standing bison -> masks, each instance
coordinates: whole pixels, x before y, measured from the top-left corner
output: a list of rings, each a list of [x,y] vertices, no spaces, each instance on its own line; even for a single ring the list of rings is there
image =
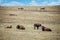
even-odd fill
[[[41,24],[34,24],[34,29],[36,29],[37,28],[38,30],[40,26],[41,28]]]
[[[17,25],[16,28],[18,29],[25,30],[25,27],[22,25]]]
[[[45,28],[47,27],[42,26],[42,31],[53,31],[49,28]]]

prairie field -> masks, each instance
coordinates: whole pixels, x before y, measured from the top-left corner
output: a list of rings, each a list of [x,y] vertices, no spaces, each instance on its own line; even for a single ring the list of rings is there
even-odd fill
[[[0,40],[60,40],[60,12],[46,12],[32,11],[28,11],[14,10],[0,10]],[[48,28],[52,29],[52,32],[42,31],[41,27],[39,30],[34,30],[34,25],[35,23],[39,23]],[[23,25],[26,29],[24,30],[20,30],[15,27],[19,24],[19,25]],[[7,26],[11,25],[12,25],[12,28],[6,28]],[[11,16],[10,14],[15,14]]]

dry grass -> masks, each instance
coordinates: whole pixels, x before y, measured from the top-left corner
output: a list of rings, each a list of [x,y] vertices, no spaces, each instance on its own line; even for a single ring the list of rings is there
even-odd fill
[[[8,10],[2,11],[4,10],[0,10],[0,40],[60,40],[60,12],[40,12],[26,11],[13,11],[9,10],[8,12]],[[40,23],[45,26],[52,29],[52,32],[45,32],[41,31],[41,27],[39,30],[34,30],[33,24],[35,23]],[[16,29],[16,25],[19,25],[17,24],[25,25],[23,26],[27,29],[25,30],[20,30]],[[12,28],[10,29],[5,27],[9,25],[12,25]],[[9,14],[14,14],[18,16],[9,16]]]

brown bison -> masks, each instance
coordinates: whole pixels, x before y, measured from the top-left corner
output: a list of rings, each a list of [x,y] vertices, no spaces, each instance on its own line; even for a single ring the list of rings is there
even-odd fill
[[[12,28],[12,25],[8,26],[5,28]]]
[[[49,28],[45,28],[47,27],[42,26],[42,31],[53,31]]]
[[[9,16],[18,16],[15,14],[9,14]]]
[[[38,30],[40,26],[41,28],[41,24],[34,24],[34,29],[36,29],[37,28]]]
[[[16,28],[19,29],[25,30],[25,27],[22,25],[17,25]]]

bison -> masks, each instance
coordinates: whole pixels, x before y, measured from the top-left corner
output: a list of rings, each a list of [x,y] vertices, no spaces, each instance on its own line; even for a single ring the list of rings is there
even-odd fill
[[[12,28],[12,25],[8,26],[5,28]]]
[[[47,27],[42,26],[42,31],[53,31],[49,28],[45,28]]]
[[[18,29],[25,30],[25,27],[22,25],[17,25],[16,28]]]
[[[41,28],[41,24],[34,24],[34,29],[36,29],[37,28],[38,30],[40,26]]]

